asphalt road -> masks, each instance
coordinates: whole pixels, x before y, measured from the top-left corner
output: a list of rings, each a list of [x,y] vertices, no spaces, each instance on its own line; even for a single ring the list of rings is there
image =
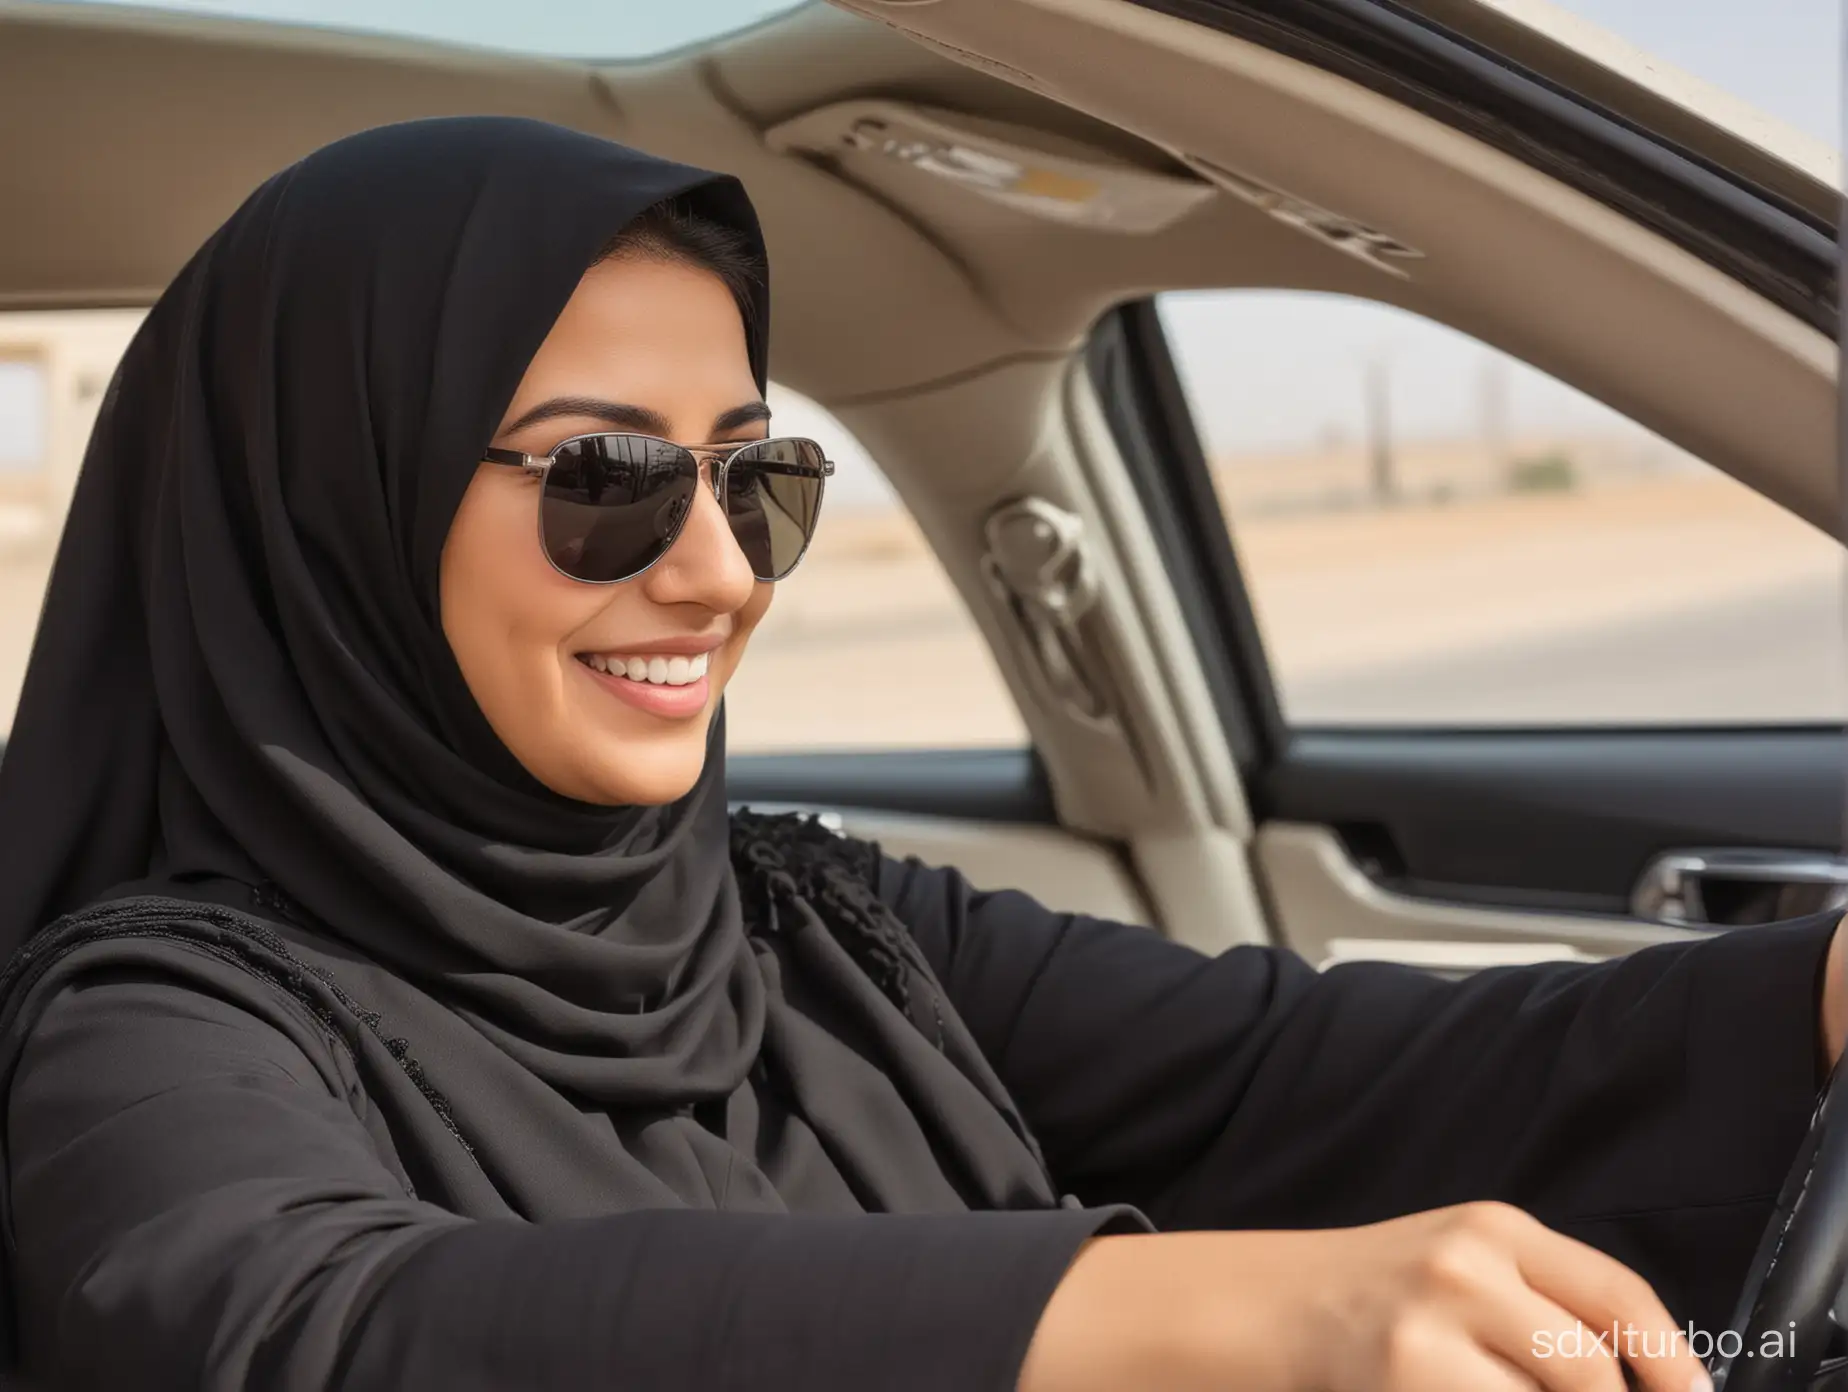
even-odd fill
[[[1734,601],[1698,604],[1531,639],[1518,636],[1409,661],[1375,663],[1293,679],[1281,674],[1286,713],[1293,724],[1545,724],[1642,723],[1712,724],[1842,720],[1848,716],[1848,631],[1845,627],[1844,580],[1805,580]]]

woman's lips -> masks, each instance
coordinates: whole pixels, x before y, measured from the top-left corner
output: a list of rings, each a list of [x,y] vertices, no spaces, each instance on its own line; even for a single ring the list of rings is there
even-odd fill
[[[704,711],[709,695],[709,675],[681,685],[658,684],[609,674],[580,661],[576,664],[584,675],[610,694],[638,709],[667,718],[688,718]]]

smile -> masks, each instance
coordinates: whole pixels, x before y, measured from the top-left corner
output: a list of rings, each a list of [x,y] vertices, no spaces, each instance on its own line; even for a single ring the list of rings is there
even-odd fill
[[[710,654],[700,653],[692,656],[634,655],[591,653],[579,653],[578,660],[598,672],[635,682],[658,686],[686,686],[702,680],[707,674]]]

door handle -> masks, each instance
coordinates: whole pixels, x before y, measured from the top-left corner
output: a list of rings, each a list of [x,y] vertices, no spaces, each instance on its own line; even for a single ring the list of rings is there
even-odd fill
[[[1676,850],[1658,855],[1645,867],[1631,895],[1631,910],[1636,917],[1676,925],[1703,927],[1724,927],[1773,922],[1848,906],[1848,857],[1817,851],[1733,848]]]

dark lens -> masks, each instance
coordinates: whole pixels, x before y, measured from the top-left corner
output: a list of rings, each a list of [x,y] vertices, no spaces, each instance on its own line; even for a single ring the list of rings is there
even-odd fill
[[[564,574],[590,582],[610,582],[635,576],[658,560],[676,538],[698,487],[698,463],[690,453],[676,445],[643,435],[595,435],[568,443],[559,450],[547,475],[541,511],[542,539],[550,559]]]
[[[726,508],[732,529],[758,580],[780,580],[792,570],[814,535],[823,489],[825,460],[819,444],[805,439],[782,438],[750,445],[733,455],[726,486]]]

